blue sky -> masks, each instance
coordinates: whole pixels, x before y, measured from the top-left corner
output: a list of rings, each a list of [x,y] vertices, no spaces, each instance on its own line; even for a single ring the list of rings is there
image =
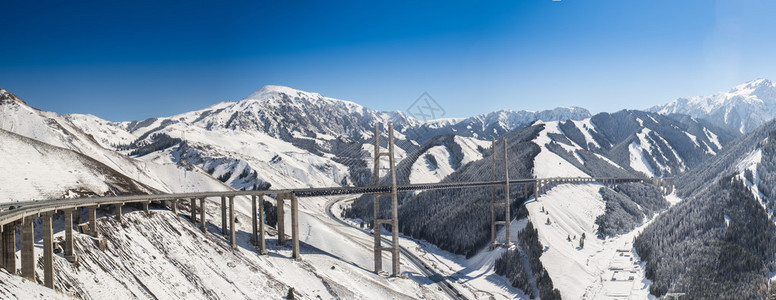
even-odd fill
[[[152,1],[10,1],[3,4],[3,20],[0,24],[0,87],[10,90],[36,108],[64,113],[90,113],[114,121],[164,116],[203,108],[221,101],[236,101],[269,84],[283,85],[352,101],[380,110],[404,110],[426,91],[446,109],[448,117],[464,117],[504,108],[537,110],[563,106],[581,106],[596,112],[648,107],[680,97],[714,93],[757,78],[776,79],[776,41],[774,37],[776,2],[763,0],[682,1],[570,0],[506,1],[379,1],[251,1],[223,3],[204,1],[171,2]]]

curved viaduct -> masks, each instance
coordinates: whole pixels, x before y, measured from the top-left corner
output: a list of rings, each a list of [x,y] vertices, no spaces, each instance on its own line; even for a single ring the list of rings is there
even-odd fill
[[[491,181],[350,187],[301,188],[295,189],[256,191],[238,191],[120,196],[34,201],[0,205],[0,238],[0,265],[11,273],[16,273],[16,226],[20,226],[21,254],[21,276],[35,281],[34,228],[35,218],[42,218],[44,259],[43,276],[44,287],[54,288],[52,216],[60,211],[64,214],[65,230],[64,257],[74,263],[77,259],[77,255],[73,250],[73,236],[74,212],[79,209],[88,209],[89,234],[97,236],[96,209],[101,206],[113,206],[115,217],[121,220],[123,204],[140,203],[147,214],[150,202],[162,202],[177,214],[179,201],[189,201],[191,209],[191,219],[195,224],[199,213],[200,230],[206,232],[205,207],[207,198],[221,198],[222,232],[228,236],[232,247],[236,247],[234,219],[234,199],[238,196],[250,197],[253,211],[252,224],[253,241],[260,255],[267,253],[264,235],[263,205],[256,204],[266,195],[274,195],[278,205],[278,242],[285,246],[284,209],[284,200],[291,200],[291,241],[293,259],[300,259],[299,248],[298,217],[298,197],[370,194],[380,196],[398,192],[450,189],[480,188],[484,187],[497,188],[512,185],[522,186],[523,195],[527,197],[532,194],[537,198],[555,185],[565,183],[595,182],[610,185],[626,182],[641,182],[656,185],[669,194],[673,186],[671,178],[592,178],[576,177],[565,178],[512,179],[507,181]],[[395,247],[380,248],[377,244],[376,254],[383,250],[392,250],[399,247],[395,242]],[[388,222],[384,220],[377,220],[378,224]],[[493,226],[503,222],[492,221]]]

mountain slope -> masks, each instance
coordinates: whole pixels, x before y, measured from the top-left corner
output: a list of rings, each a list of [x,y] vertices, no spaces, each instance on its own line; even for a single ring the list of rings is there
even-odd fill
[[[772,142],[776,137],[776,121],[771,121],[731,143],[732,145],[707,163],[677,178],[678,194],[686,199],[657,218],[635,241],[639,255],[647,261],[646,269],[648,278],[655,281],[651,293],[658,296],[670,292],[681,292],[692,298],[765,298],[770,275],[776,268],[776,225],[773,221],[773,180],[776,176],[776,145]]]
[[[0,194],[14,194],[10,197],[16,201],[33,200],[41,200],[46,197],[60,198],[76,191],[87,194],[123,193],[174,192],[216,190],[226,190],[225,186],[199,169],[186,164],[158,163],[136,160],[101,146],[95,139],[65,118],[55,113],[41,111],[29,106],[16,96],[5,90],[0,89],[0,112],[2,112],[2,123],[5,157],[9,166],[20,163],[28,163],[17,170],[15,174],[27,174],[27,180],[19,185],[27,190],[28,194],[16,193],[16,186],[6,185],[0,187]],[[56,175],[62,178],[48,179]],[[59,183],[52,185],[52,180]]]
[[[721,92],[711,95],[686,98],[679,98],[667,104],[651,107],[650,111],[666,114],[678,113],[706,119],[718,126],[742,133],[746,133],[756,128],[760,125],[776,117],[776,84],[767,79],[758,79],[737,86],[727,92]]]
[[[154,190],[137,182],[97,161],[89,157],[73,151],[53,146],[0,129],[0,163],[8,172],[0,172],[0,182],[3,182],[3,188],[0,188],[0,203],[26,201],[36,199],[58,199],[94,195],[141,194],[156,192]]]

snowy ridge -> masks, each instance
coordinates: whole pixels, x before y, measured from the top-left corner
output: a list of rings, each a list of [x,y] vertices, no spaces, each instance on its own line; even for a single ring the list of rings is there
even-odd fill
[[[493,112],[462,119],[445,119],[428,121],[405,132],[408,137],[421,142],[442,134],[454,134],[465,137],[471,137],[483,140],[489,140],[493,138],[497,138],[509,132],[528,125],[536,121],[553,121],[582,120],[591,116],[590,112],[583,108],[575,107],[559,107],[551,110],[537,111],[527,111],[501,110]]]

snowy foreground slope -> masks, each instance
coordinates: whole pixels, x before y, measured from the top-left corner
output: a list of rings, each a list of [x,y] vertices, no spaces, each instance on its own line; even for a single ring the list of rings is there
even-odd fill
[[[530,220],[538,230],[541,242],[546,250],[540,258],[564,298],[569,299],[609,299],[613,298],[636,299],[644,299],[648,297],[650,281],[644,279],[644,272],[640,261],[633,248],[632,241],[640,229],[612,238],[596,239],[597,227],[594,222],[596,217],[604,213],[605,203],[599,193],[600,184],[563,184],[553,188],[546,194],[541,196],[538,201],[529,201],[526,205]],[[584,248],[579,248],[579,240],[585,234]]]
[[[76,251],[79,255],[79,264],[73,265],[59,255],[55,255],[56,287],[66,294],[86,299],[102,299],[116,297],[121,299],[138,298],[178,299],[182,298],[249,299],[280,298],[287,295],[289,288],[294,288],[296,296],[305,299],[315,298],[380,299],[437,299],[446,298],[429,278],[417,276],[418,271],[404,259],[402,267],[407,279],[375,275],[371,270],[371,237],[356,229],[341,225],[323,214],[324,199],[303,201],[299,228],[302,235],[302,261],[293,261],[289,247],[277,247],[272,228],[268,233],[269,255],[259,256],[250,242],[248,217],[242,213],[247,205],[237,205],[238,249],[231,250],[217,225],[220,211],[212,203],[208,212],[208,234],[203,234],[183,214],[176,216],[168,210],[153,210],[149,217],[139,210],[126,209],[122,224],[111,216],[98,220],[98,229],[102,237],[108,239],[105,252],[98,249],[93,238],[83,234],[76,234]],[[28,293],[10,289],[0,289],[3,298],[24,298]],[[54,225],[56,232],[61,230],[62,220],[57,218]],[[42,249],[36,243],[36,255],[42,255]],[[64,238],[61,232],[54,239]]]

